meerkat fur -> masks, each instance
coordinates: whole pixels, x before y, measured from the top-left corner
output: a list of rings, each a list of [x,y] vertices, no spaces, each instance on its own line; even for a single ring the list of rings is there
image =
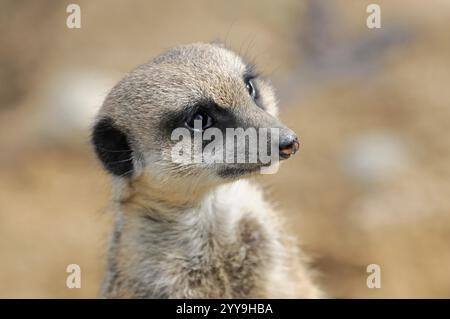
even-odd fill
[[[103,103],[92,132],[92,142],[98,157],[112,178],[112,208],[114,212],[114,227],[110,241],[105,278],[100,295],[106,298],[318,298],[322,293],[313,282],[311,273],[294,240],[285,234],[282,218],[264,198],[261,189],[248,178],[256,174],[260,164],[235,164],[175,163],[171,158],[172,141],[171,132],[178,127],[186,126],[186,121],[200,110],[214,120],[214,126],[224,131],[226,127],[280,128],[280,139],[292,138],[296,135],[278,120],[276,101],[272,86],[238,55],[219,44],[197,43],[174,48],[131,71],[113,88]],[[253,91],[249,95],[249,78]]]

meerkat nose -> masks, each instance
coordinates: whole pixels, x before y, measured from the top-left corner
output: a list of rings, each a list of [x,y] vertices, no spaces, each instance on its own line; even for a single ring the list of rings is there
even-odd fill
[[[297,136],[293,135],[287,135],[281,142],[280,140],[279,148],[279,152],[280,156],[282,159],[286,159],[290,157],[296,153],[299,149],[300,144],[299,143]]]

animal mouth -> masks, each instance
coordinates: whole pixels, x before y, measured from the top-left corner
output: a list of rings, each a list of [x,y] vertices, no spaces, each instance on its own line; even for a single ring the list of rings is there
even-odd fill
[[[226,166],[220,169],[218,173],[219,176],[226,178],[240,177],[241,176],[255,173],[261,169],[261,165],[255,164],[253,165],[238,165]]]

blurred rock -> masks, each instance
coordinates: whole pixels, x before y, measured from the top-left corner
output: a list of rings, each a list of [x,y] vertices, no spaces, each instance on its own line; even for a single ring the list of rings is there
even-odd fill
[[[359,182],[368,183],[373,183],[387,179],[398,173],[403,168],[408,165],[410,156],[406,146],[398,137],[382,132],[379,132],[361,136],[351,142],[344,151],[342,158],[343,170],[352,178]]]
[[[45,106],[38,120],[38,125],[40,133],[44,134],[47,140],[55,141],[67,140],[79,135],[84,135],[88,130],[93,121],[95,116],[103,101],[109,91],[115,83],[115,77],[100,71],[87,69],[88,70],[72,70],[66,69],[58,73],[50,81],[45,97]]]

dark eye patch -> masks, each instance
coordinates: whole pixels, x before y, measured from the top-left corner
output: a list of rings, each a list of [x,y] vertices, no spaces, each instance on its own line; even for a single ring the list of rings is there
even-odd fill
[[[214,101],[208,100],[200,101],[181,110],[165,113],[161,123],[161,130],[165,132],[169,137],[176,128],[186,127],[185,123],[195,114],[199,112],[203,112],[209,115],[214,121],[213,127],[219,128],[225,132],[226,127],[227,128],[237,127],[237,119],[235,115],[232,111],[225,107],[218,106]]]

